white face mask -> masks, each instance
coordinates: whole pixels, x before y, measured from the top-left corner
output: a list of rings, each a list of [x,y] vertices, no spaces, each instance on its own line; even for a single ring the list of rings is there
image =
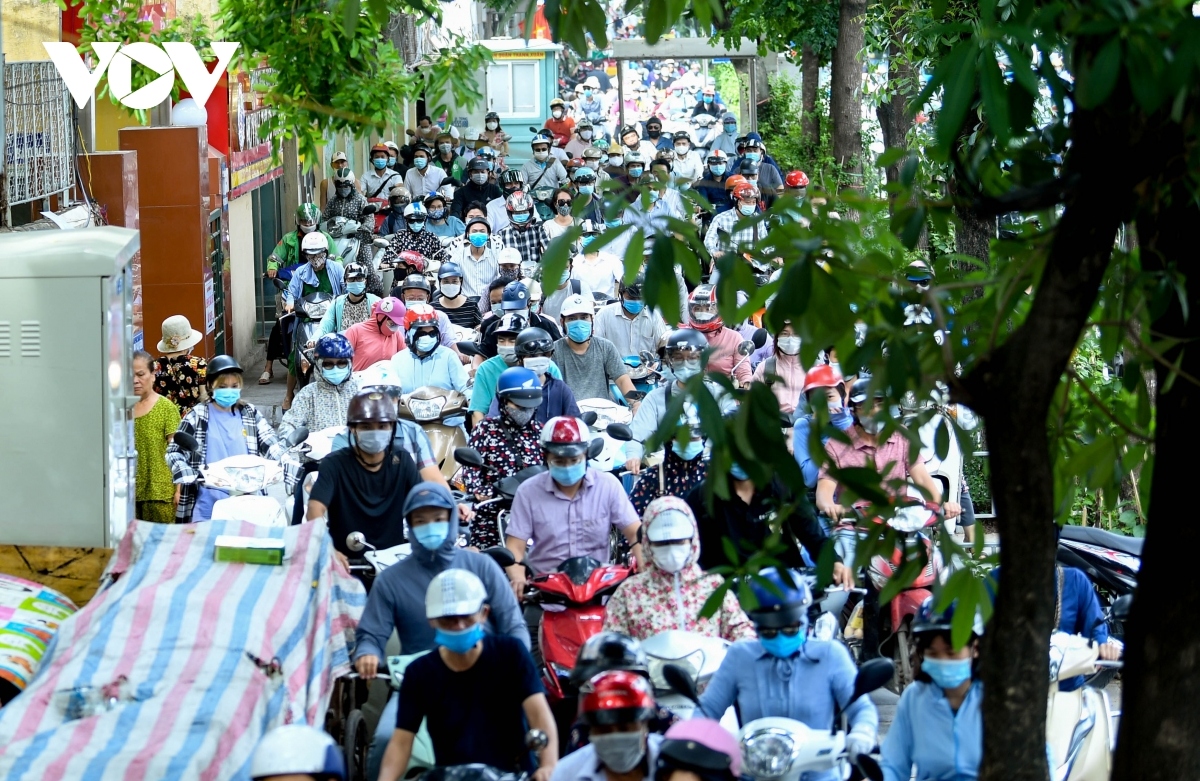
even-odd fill
[[[657,545],[651,545],[650,550],[655,565],[662,570],[669,573],[676,573],[680,571],[686,566],[693,548],[689,542],[661,546]]]
[[[545,161],[549,155],[549,151],[535,151],[533,154],[534,159],[541,161]]]
[[[789,336],[787,337],[779,337],[776,341],[777,346],[784,354],[792,356],[797,355],[800,350],[801,344],[801,339],[797,336]]]
[[[563,113],[561,110],[556,109],[552,112],[553,118],[558,119],[562,117]]]
[[[496,130],[498,126],[497,122],[492,121],[486,123],[486,129],[490,131]]]
[[[545,375],[549,368],[551,361],[550,357],[544,356],[527,357],[523,361],[524,367],[529,370],[540,376]]]
[[[446,284],[441,286],[441,291],[444,297],[452,299],[457,298],[461,290],[461,284]]]

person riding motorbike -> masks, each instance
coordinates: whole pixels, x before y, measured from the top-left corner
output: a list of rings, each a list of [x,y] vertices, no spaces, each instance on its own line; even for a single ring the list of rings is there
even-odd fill
[[[555,368],[552,361],[553,340],[550,334],[543,329],[531,326],[522,330],[517,336],[514,348],[517,363],[535,374],[542,385],[542,401],[535,414],[535,419],[544,424],[551,418],[560,416],[577,417],[581,414],[574,396],[569,386],[554,374]],[[488,412],[489,419],[500,414],[499,398],[493,400]]]
[[[702,156],[706,151],[693,149],[691,135],[685,130],[680,130],[674,133],[673,140],[674,156],[672,160],[672,170],[674,179],[680,190],[690,189],[703,177],[705,170],[705,160]]]
[[[593,334],[592,316],[594,311],[594,301],[581,295],[573,295],[566,298],[560,309],[560,318],[566,335],[555,343],[554,360],[577,399],[606,398],[610,396],[610,384],[615,384],[631,407],[636,411],[639,396],[628,374],[628,369],[610,341]]]
[[[283,292],[284,310],[289,313],[294,310],[297,301],[314,293],[328,293],[337,298],[345,292],[344,267],[339,261],[329,259],[329,246],[323,233],[314,232],[306,234],[301,244],[301,253],[306,262],[294,270],[287,289]],[[288,358],[288,374],[286,395],[282,406],[285,411],[291,407],[297,381],[296,350],[292,350]]]
[[[609,527],[619,530],[632,548],[634,559],[641,563],[641,547],[638,538],[640,523],[619,482],[613,475],[588,467],[587,454],[590,437],[586,424],[576,418],[558,417],[547,422],[540,433],[540,445],[548,470],[522,483],[514,497],[505,543],[518,562],[507,569],[518,598],[523,597],[527,568],[535,574],[552,571],[569,557],[588,556],[600,562],[609,561]],[[529,539],[535,544],[530,552]]]
[[[934,597],[928,597],[919,608],[912,625],[920,667],[913,683],[905,688],[897,704],[894,719],[882,744],[879,763],[885,781],[908,781],[916,770],[916,778],[952,778],[967,781],[977,778],[982,759],[982,714],[983,686],[979,674],[979,644],[985,628],[978,611],[974,617],[970,639],[962,648],[955,648],[951,640],[955,602],[942,612],[934,610]]]
[[[750,583],[756,605],[748,611],[758,633],[758,639],[733,644],[700,699],[700,709],[707,718],[718,719],[736,702],[741,724],[765,717],[793,718],[816,730],[828,730],[834,722],[835,712],[841,710],[850,724],[845,743],[851,759],[871,751],[876,744],[878,712],[867,694],[851,702],[857,670],[842,642],[808,639],[808,609],[813,600],[806,581],[798,572],[786,573],[773,569],[761,571]],[[841,777],[833,771],[805,773],[810,781],[838,781]]]
[[[583,117],[578,120],[574,128],[572,136],[565,144],[564,150],[570,158],[575,159],[581,158],[584,151],[593,145],[595,134],[594,128],[590,119]]]
[[[355,237],[360,241],[356,260],[368,267],[368,290],[377,294],[382,293],[381,288],[377,289],[373,283],[374,272],[371,263],[373,248],[371,241],[373,222],[372,215],[379,211],[378,204],[369,204],[367,200],[357,188],[355,174],[347,167],[334,172],[335,195],[330,198],[321,214],[321,221],[326,222],[338,217],[344,217],[359,224],[359,230]],[[327,245],[333,247],[332,241]]]
[[[791,415],[796,411],[796,405],[805,384],[806,373],[799,359],[801,340],[797,334],[790,318],[784,324],[773,340],[772,355],[759,363],[752,374],[753,380],[766,382],[776,397],[782,414]]]
[[[515,193],[524,191],[526,186],[526,177],[520,169],[512,168],[502,172],[499,177],[499,185],[502,191],[499,196],[486,203],[487,219],[494,234],[509,226],[510,220],[507,205],[508,198]]]
[[[655,772],[655,781],[736,781],[740,778],[741,762],[741,750],[737,739],[717,721],[700,717],[696,717],[671,727],[666,733],[660,749]]]
[[[320,212],[315,204],[306,202],[299,205],[295,212],[296,229],[285,234],[275,247],[268,258],[266,273],[269,278],[277,278],[281,269],[289,274],[293,268],[304,262],[301,256],[300,246],[304,237],[311,233],[318,232],[325,236],[328,246],[332,247],[334,243],[333,237],[323,231],[318,231],[318,224],[321,218]]]
[[[346,781],[346,770],[343,752],[330,735],[322,729],[302,724],[286,724],[272,729],[264,735],[255,749],[250,765],[250,776],[253,781]]]
[[[362,617],[355,631],[354,666],[359,675],[369,680],[379,672],[390,636],[395,631],[405,656],[436,649],[436,632],[425,617],[424,596],[432,580],[443,571],[458,570],[474,573],[482,583],[490,609],[487,624],[492,634],[512,637],[528,648],[530,640],[520,609],[502,570],[485,554],[459,547],[460,517],[450,490],[442,483],[422,482],[414,486],[404,501],[403,512],[412,554],[379,573],[372,586]],[[367,778],[376,777],[385,749],[395,727],[399,696],[393,691],[380,716],[369,757]]]
[[[853,418],[846,405],[846,391],[844,379],[837,368],[829,364],[818,364],[806,373],[801,391],[808,412],[795,420],[793,431],[793,453],[803,473],[806,488],[813,494],[812,500],[815,504],[815,493],[820,465],[812,458],[810,448],[810,433],[819,422],[814,412],[818,407],[826,407],[829,421],[842,432],[853,426]],[[822,436],[822,444],[827,439]]]
[[[713,351],[709,359],[707,370],[732,376],[743,388],[751,382],[752,373],[749,361],[743,361],[737,350],[744,340],[738,332],[725,326],[718,310],[716,286],[709,284],[700,284],[693,290],[688,299],[689,327],[704,334],[709,347]]]
[[[739,229],[735,226],[744,221],[748,221],[760,212],[760,201],[761,192],[757,186],[749,182],[745,182],[734,188],[732,194],[736,208],[731,208],[714,216],[705,233],[704,243],[714,260],[729,252],[745,252],[768,234],[768,225],[759,220]]]
[[[468,162],[466,168],[466,174],[467,180],[464,185],[456,190],[450,209],[450,214],[465,222],[465,215],[467,207],[473,203],[486,204],[494,199],[501,197],[502,192],[499,185],[491,181],[490,170],[487,160],[477,155]]]
[[[694,185],[694,190],[706,200],[712,207],[711,215],[706,219],[706,223],[715,216],[733,208],[733,203],[725,185],[728,177],[729,157],[725,152],[715,148],[707,154],[704,176]]]
[[[657,310],[646,306],[643,300],[643,290],[645,282],[645,272],[640,272],[632,283],[626,283],[622,277],[618,286],[618,300],[601,308],[595,317],[594,326],[596,335],[608,339],[622,356],[637,356],[644,352],[655,352],[661,338],[667,331],[667,324]]]
[[[384,222],[378,230],[378,234],[383,237],[390,236],[406,228],[406,223],[404,217],[404,211],[407,206],[412,203],[412,198],[407,188],[402,184],[398,184],[389,189],[388,208],[388,213]]]
[[[548,332],[554,341],[562,337],[559,328],[549,317],[530,311],[529,292],[530,280],[513,280],[506,284],[502,291],[501,302],[501,311],[505,314],[514,313],[526,319],[528,327],[536,327]],[[498,317],[484,326],[479,346],[484,359],[497,355],[495,328],[499,321]]]
[[[579,210],[578,215],[579,220],[590,220],[595,223],[603,223],[603,213],[599,199],[596,195],[598,177],[595,171],[586,165],[578,168],[572,173],[572,183],[575,196],[575,208]]]
[[[445,314],[452,326],[461,329],[473,330],[479,327],[483,317],[478,308],[478,297],[471,298],[463,293],[463,269],[458,263],[451,261],[444,261],[438,269],[438,290],[433,298],[432,305],[439,311]]]
[[[394,187],[403,184],[403,176],[394,170],[388,167],[389,159],[391,152],[385,144],[379,143],[371,147],[370,154],[371,169],[364,173],[359,180],[359,189],[369,202],[383,204],[388,197],[387,193]]]
[[[313,432],[334,426],[344,425],[350,401],[359,392],[359,381],[351,375],[354,349],[348,339],[342,334],[335,333],[323,336],[317,341],[314,353],[317,381],[309,383],[297,393],[289,410],[284,413],[278,431],[280,437],[285,438],[295,429],[302,426]]]
[[[384,250],[380,260],[380,266],[399,266],[401,254],[408,251],[418,252],[423,257],[428,259],[445,260],[445,253],[437,236],[431,232],[425,231],[428,214],[423,204],[419,202],[413,202],[406,206],[403,212],[406,228],[395,233],[388,237],[388,245]]]
[[[430,304],[432,297],[432,289],[428,279],[423,273],[416,272],[407,274],[397,286],[399,290],[394,290],[393,295],[401,298],[407,309],[416,304]],[[437,308],[433,307],[438,329],[439,343],[453,352],[456,358],[462,359],[458,352],[450,319],[444,312]]]
[[[604,621],[604,629],[642,640],[671,629],[695,632],[732,641],[755,638],[753,626],[739,604],[733,590],[727,591],[716,614],[708,618],[700,618],[701,610],[723,581],[721,576],[707,574],[698,566],[700,543],[695,517],[685,501],[675,496],[663,496],[652,501],[643,516],[643,538],[646,542],[649,567],[621,583],[608,601]]]
[[[354,325],[345,330],[344,334],[354,349],[353,371],[362,371],[381,361],[388,360],[405,348],[404,331],[404,319],[406,310],[402,302],[391,296],[381,299],[373,304],[371,310],[371,319]]]
[[[423,199],[428,194],[435,191],[452,178],[440,168],[431,164],[432,154],[426,146],[418,146],[413,149],[413,166],[405,175],[404,184],[415,200]]]
[[[638,673],[624,670],[601,672],[581,686],[579,713],[589,731],[589,744],[565,757],[559,762],[551,781],[644,781],[652,777],[663,736],[650,732],[650,723],[657,711],[650,683]]]
[[[528,192],[517,191],[506,198],[506,208],[510,224],[496,232],[496,237],[505,247],[517,250],[520,254],[521,261],[539,264],[543,254],[550,242],[543,226],[537,218],[533,198]]]
[[[531,156],[520,169],[524,175],[525,181],[529,183],[529,190],[546,188],[557,189],[569,180],[564,165],[551,153],[552,137],[547,131],[541,131],[530,140]]]
[[[335,298],[321,322],[320,330],[321,336],[344,331],[351,326],[367,320],[370,316],[371,308],[381,298],[367,291],[367,268],[355,261],[345,265],[343,278],[347,292]]]
[[[432,386],[464,393],[469,383],[469,376],[457,354],[441,343],[441,325],[438,318],[439,313],[430,304],[414,302],[407,307],[405,318],[405,334],[407,349],[398,352],[392,359],[392,365],[399,377],[402,393],[410,393],[420,387]]]

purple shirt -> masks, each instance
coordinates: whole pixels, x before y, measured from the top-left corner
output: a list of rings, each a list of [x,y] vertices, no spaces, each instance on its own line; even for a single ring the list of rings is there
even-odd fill
[[[609,525],[621,531],[640,521],[620,481],[613,475],[588,468],[578,491],[572,500],[558,489],[548,472],[538,474],[521,485],[515,496],[506,532],[506,536],[535,541],[525,561],[537,573],[550,572],[568,558],[588,556],[602,562],[609,562]]]

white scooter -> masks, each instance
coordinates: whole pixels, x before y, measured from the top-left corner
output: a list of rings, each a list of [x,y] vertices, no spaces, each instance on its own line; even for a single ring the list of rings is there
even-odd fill
[[[730,643],[723,639],[685,630],[667,630],[642,641],[641,646],[648,659],[651,682],[654,686],[656,703],[669,709],[681,719],[685,720],[693,717],[696,705],[690,698],[673,690],[664,676],[664,667],[669,664],[677,666],[690,676],[697,691],[702,691],[719,668],[727,653]],[[737,718],[734,709],[730,707],[720,721],[732,733],[736,733],[738,728]]]
[[[622,468],[625,462],[625,450],[624,441],[612,437],[608,432],[608,427],[613,424],[628,425],[632,420],[633,414],[630,408],[608,399],[595,398],[581,400],[576,403],[592,431],[591,439],[603,441],[603,447],[599,455],[589,461],[589,466],[600,471],[609,472]],[[595,413],[595,420],[591,423],[591,416],[586,413]]]

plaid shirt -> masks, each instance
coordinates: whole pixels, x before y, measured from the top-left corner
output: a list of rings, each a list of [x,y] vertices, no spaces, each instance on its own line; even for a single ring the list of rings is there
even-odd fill
[[[538,223],[522,227],[512,224],[497,232],[496,236],[504,247],[511,247],[517,249],[521,254],[523,261],[536,263],[540,264],[541,257],[550,241],[542,224]]]
[[[755,218],[744,218],[735,207],[714,217],[704,238],[705,247],[712,253],[732,251],[741,251],[767,236],[769,226],[756,219],[753,224],[738,230],[734,229],[735,224],[744,219],[748,221]]]
[[[199,491],[195,481],[184,483],[188,478],[199,479],[199,469],[205,464],[209,415],[209,404],[197,404],[184,415],[178,430],[194,437],[200,447],[195,452],[183,451],[174,441],[167,446],[167,462],[172,472],[174,483],[181,484],[181,496],[176,512],[176,521],[183,523],[190,522]],[[258,412],[254,406],[248,403],[239,403],[248,453],[280,461],[286,449],[279,441],[275,430]]]

